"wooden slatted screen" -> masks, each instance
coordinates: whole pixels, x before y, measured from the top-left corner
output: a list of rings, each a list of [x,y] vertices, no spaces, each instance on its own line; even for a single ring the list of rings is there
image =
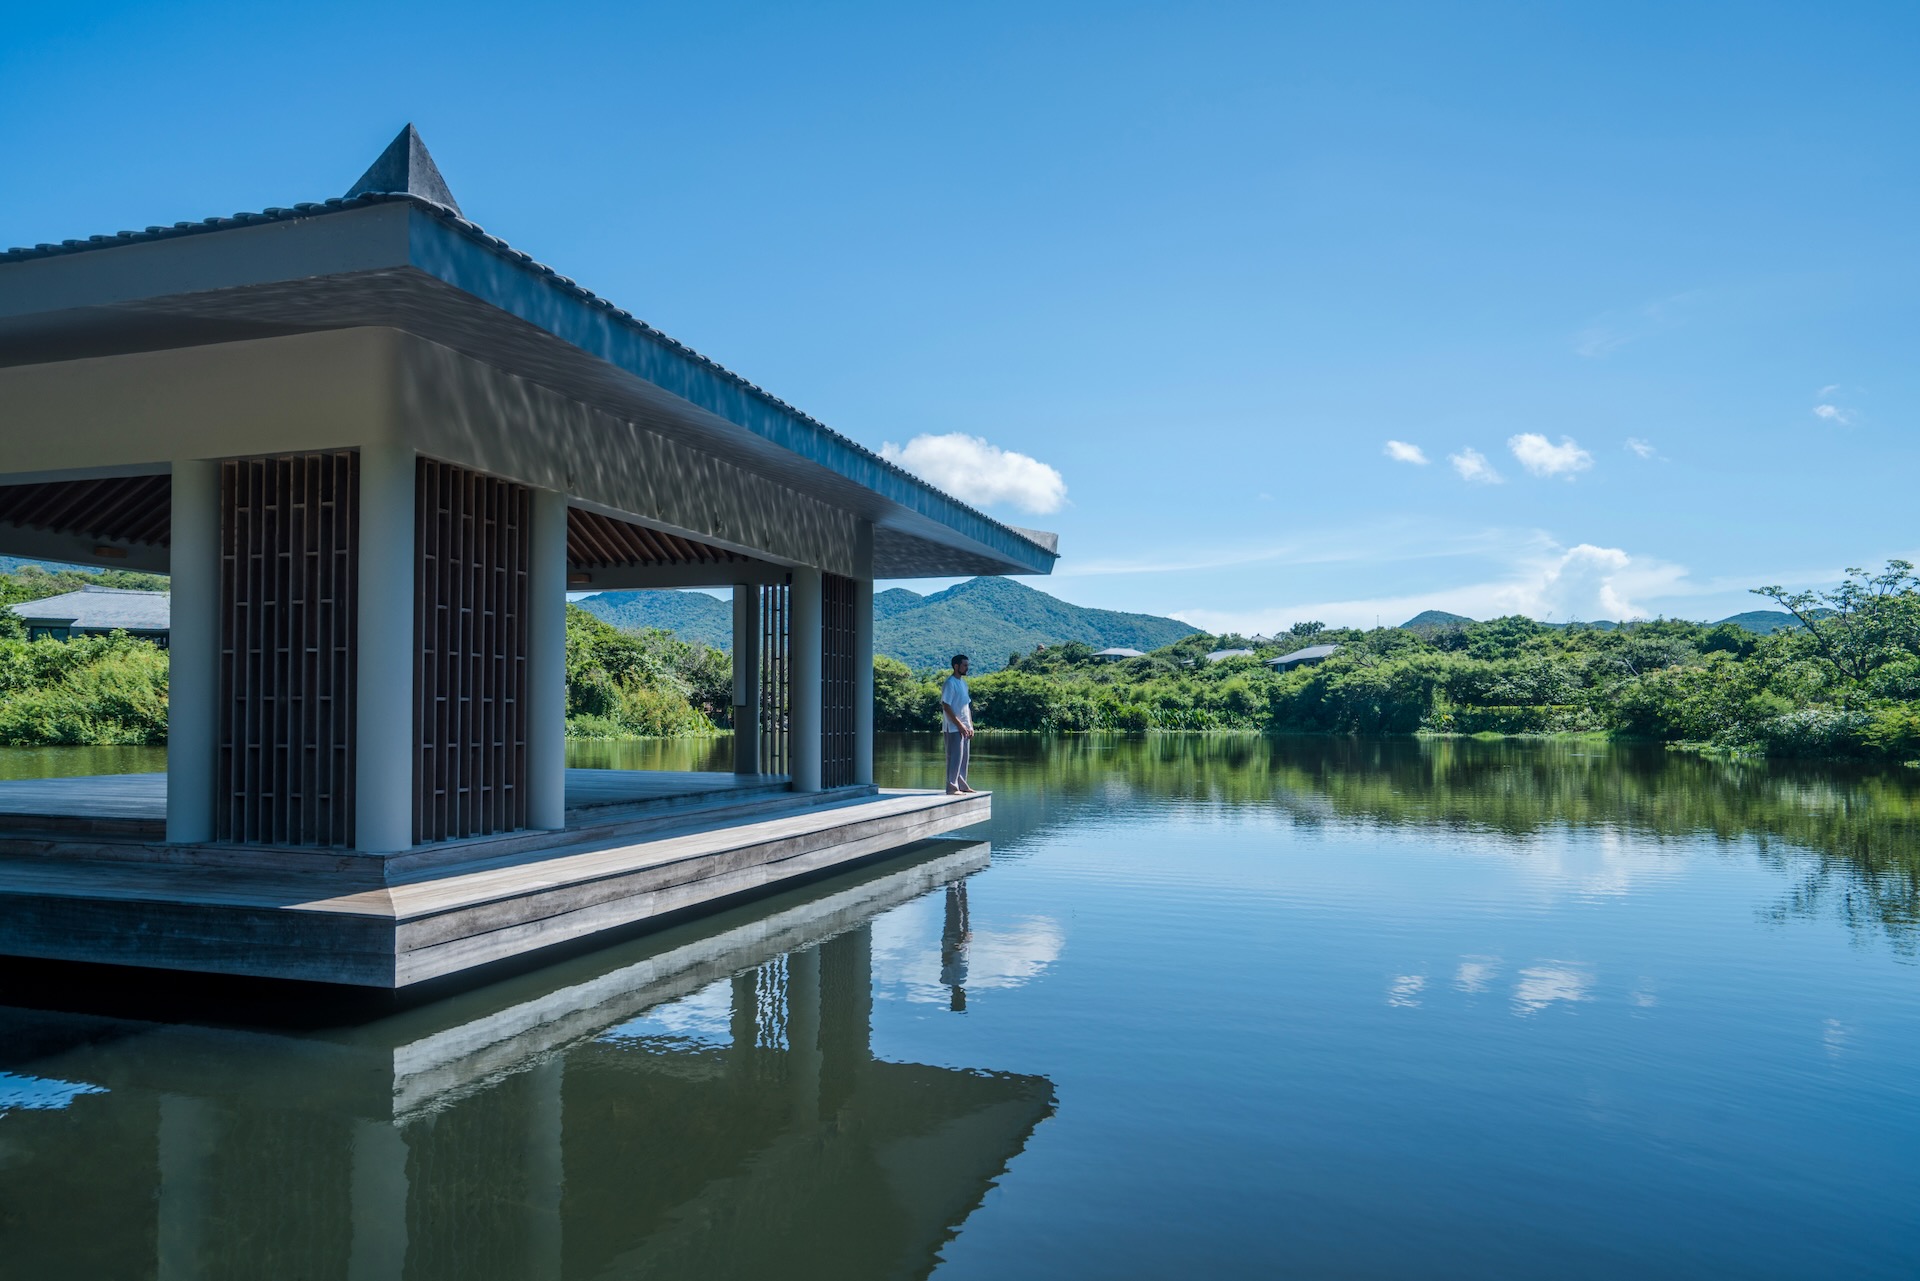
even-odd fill
[[[854,580],[827,572],[822,575],[821,755],[823,787],[850,786],[855,780],[854,663]]]
[[[760,768],[763,774],[790,775],[789,732],[790,700],[789,661],[790,586],[786,583],[763,585],[760,615],[762,632],[760,650],[761,743]]]
[[[434,460],[420,459],[417,472],[416,539],[414,841],[420,843],[513,830],[526,826],[526,710],[530,489]]]
[[[354,839],[354,763],[358,541],[358,455],[344,452],[228,462],[221,469],[221,583],[220,738],[215,835],[224,842],[348,846]]]

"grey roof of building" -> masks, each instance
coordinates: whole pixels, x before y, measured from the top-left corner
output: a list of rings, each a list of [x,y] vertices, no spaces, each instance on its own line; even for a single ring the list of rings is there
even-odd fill
[[[52,258],[127,245],[198,236],[252,226],[299,221],[383,204],[402,203],[424,212],[497,257],[537,274],[551,287],[728,382],[814,434],[829,451],[845,451],[856,462],[853,468],[831,468],[854,482],[878,493],[873,480],[891,480],[889,497],[900,502],[902,485],[923,495],[1026,546],[1018,573],[1048,573],[1058,556],[1058,535],[1003,523],[938,488],[652,326],[493,235],[463,216],[410,123],[345,197],[185,222],[0,251],[0,265]],[[819,448],[777,439],[774,443],[816,463],[830,466]],[[910,500],[902,504],[938,521],[939,515]],[[399,190],[375,191],[371,185],[406,184]]]
[[[1144,652],[1130,647],[1111,647],[1096,652],[1094,657],[1120,657],[1127,658],[1144,656]]]
[[[1211,651],[1205,656],[1208,662],[1219,662],[1228,658],[1252,655],[1256,651],[1246,648],[1233,648]]]
[[[1269,665],[1279,665],[1296,662],[1328,658],[1341,647],[1336,644],[1323,644],[1308,647],[1268,660]]]
[[[170,625],[170,598],[169,593],[95,586],[86,586],[76,591],[12,605],[11,610],[25,622],[45,626],[63,626],[85,631],[167,632]]]

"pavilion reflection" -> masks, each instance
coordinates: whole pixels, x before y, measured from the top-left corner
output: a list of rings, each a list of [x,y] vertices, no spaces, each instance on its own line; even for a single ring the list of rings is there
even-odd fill
[[[0,1071],[73,1087],[57,1105],[0,1113],[0,1270],[25,1276],[438,1278],[923,1276],[1054,1104],[1046,1078],[876,1060],[872,1048],[873,918],[928,892],[947,896],[940,950],[956,1009],[964,1002],[966,877],[986,865],[987,847],[946,843],[643,943],[621,947],[346,1031],[280,1034],[0,1010]],[[76,1235],[76,1220],[113,1226]]]

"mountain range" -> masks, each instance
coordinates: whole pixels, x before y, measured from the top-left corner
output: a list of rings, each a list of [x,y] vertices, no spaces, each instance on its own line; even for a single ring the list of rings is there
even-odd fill
[[[1784,611],[1757,610],[1744,612],[1719,620],[1712,625],[1731,624],[1756,633],[1765,634],[1799,625],[1793,615]],[[1466,625],[1477,621],[1468,617],[1437,610],[1426,610],[1401,625],[1405,629],[1433,629]],[[1610,620],[1582,621],[1581,626],[1610,631],[1619,627],[1620,623]],[[1548,627],[1565,627],[1573,624],[1552,624]],[[1823,615],[1830,611],[1816,611],[1816,615]]]
[[[999,670],[1010,654],[1030,651],[1037,645],[1079,641],[1094,648],[1127,647],[1148,651],[1170,644],[1199,629],[1170,618],[1075,606],[1008,578],[975,578],[927,596],[897,587],[875,593],[875,652],[898,659],[915,668],[944,667],[952,653],[969,653],[976,671]],[[666,590],[605,591],[578,601],[580,607],[616,626],[665,628],[686,639],[724,650],[731,649],[731,603],[702,592]]]

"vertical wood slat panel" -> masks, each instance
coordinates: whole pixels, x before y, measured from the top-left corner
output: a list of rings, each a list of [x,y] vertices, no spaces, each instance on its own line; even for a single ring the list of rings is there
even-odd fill
[[[518,829],[526,826],[526,655],[531,494],[528,488],[430,459],[419,460],[416,486],[415,759],[415,841],[430,842]]]
[[[217,840],[251,843],[340,846],[353,841],[354,651],[358,538],[358,455],[342,453],[276,457],[225,463],[221,472],[220,696]]]
[[[822,575],[821,755],[823,787],[850,786],[854,781],[854,630],[853,626],[854,580],[830,572]]]
[[[764,773],[783,775],[790,773],[790,678],[789,642],[790,583],[763,585],[760,614],[762,630],[760,649],[761,673],[761,768]]]

